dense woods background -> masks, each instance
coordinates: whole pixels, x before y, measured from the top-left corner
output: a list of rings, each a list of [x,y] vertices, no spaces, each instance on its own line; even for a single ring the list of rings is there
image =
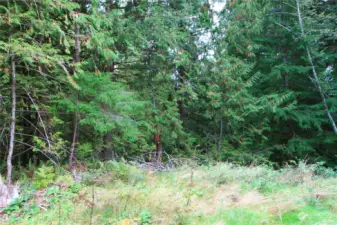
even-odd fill
[[[337,129],[335,123],[337,108],[336,87],[337,33],[337,2],[333,0],[261,0],[257,1],[237,0],[230,1],[176,0],[153,1],[149,0],[117,1],[113,0],[10,0],[0,2],[0,111],[0,172],[11,178],[8,167],[44,162],[69,165],[72,170],[82,161],[130,158],[154,152],[156,153],[147,157],[149,161],[165,161],[166,153],[176,156],[196,157],[203,161],[210,159],[246,164],[268,162],[277,166],[289,161],[305,159],[311,162],[324,162],[326,166],[336,167]]]

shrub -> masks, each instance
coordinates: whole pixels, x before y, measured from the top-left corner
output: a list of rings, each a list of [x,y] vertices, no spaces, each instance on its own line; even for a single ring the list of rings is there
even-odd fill
[[[150,211],[146,210],[142,210],[140,214],[140,219],[141,217],[140,224],[141,225],[151,225],[152,223],[152,216]]]
[[[45,188],[55,180],[56,174],[53,166],[42,165],[35,173],[35,179],[34,183],[35,187],[39,189],[41,188]]]

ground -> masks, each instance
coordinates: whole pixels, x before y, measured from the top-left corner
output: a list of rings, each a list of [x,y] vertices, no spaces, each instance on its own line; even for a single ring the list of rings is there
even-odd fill
[[[243,167],[225,163],[207,166],[184,166],[168,172],[157,172],[150,170],[140,170],[133,166],[114,162],[106,166],[84,173],[84,180],[81,185],[71,184],[71,179],[65,175],[60,178],[48,187],[33,192],[33,197],[28,198],[17,207],[2,214],[2,222],[12,224],[93,224],[148,225],[152,224],[173,225],[223,225],[298,224],[333,225],[337,224],[337,180],[331,170],[327,171],[321,169],[319,174],[316,166],[310,166],[302,164],[277,171],[264,166]]]

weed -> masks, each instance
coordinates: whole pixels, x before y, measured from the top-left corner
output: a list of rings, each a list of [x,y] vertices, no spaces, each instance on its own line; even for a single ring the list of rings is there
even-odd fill
[[[42,165],[36,172],[35,170],[35,179],[34,184],[38,190],[39,189],[42,188],[46,188],[47,186],[53,182],[56,177],[56,174],[53,166]]]
[[[151,225],[152,223],[152,216],[150,211],[149,210],[145,210],[145,209],[141,211],[140,216],[140,225]]]
[[[284,225],[290,224],[301,225],[325,224],[330,225],[336,225],[335,215],[337,202],[336,191],[337,179],[331,177],[326,180],[323,169],[321,175],[316,174],[315,179],[311,179],[311,174],[317,167],[304,164],[293,166],[277,171],[265,166],[246,167],[225,163],[207,167],[193,167],[193,177],[189,166],[172,172],[154,173],[145,173],[130,165],[116,162],[108,162],[91,168],[87,176],[91,176],[90,184],[95,184],[95,201],[91,200],[92,188],[85,184],[67,184],[65,188],[56,181],[68,180],[67,175],[55,179],[54,185],[50,184],[48,188],[38,190],[42,199],[37,201],[36,196],[28,194],[34,192],[33,186],[24,186],[20,201],[14,203],[6,209],[6,214],[11,216],[9,222],[25,225],[56,224],[87,224],[92,215],[92,223],[97,225],[106,224],[129,224],[150,225],[154,224],[171,225],[234,225],[238,224],[257,225],[263,224]],[[90,209],[94,203],[94,209],[91,215]]]

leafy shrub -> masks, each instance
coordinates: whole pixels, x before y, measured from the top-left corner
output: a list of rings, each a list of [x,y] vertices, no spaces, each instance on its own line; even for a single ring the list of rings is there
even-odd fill
[[[32,186],[26,185],[27,186],[23,186],[19,189],[21,190],[20,197],[11,202],[11,204],[6,207],[2,210],[5,213],[10,214],[18,212],[23,207],[25,203],[33,197],[33,193],[34,189],[33,190]]]
[[[35,173],[35,179],[34,183],[35,187],[39,189],[41,188],[45,188],[55,180],[56,174],[53,166],[42,165]]]
[[[72,185],[74,182],[74,180],[70,173],[66,173],[66,174],[58,176],[57,177],[55,180],[55,183],[70,185]]]
[[[84,159],[92,154],[93,150],[93,147],[91,143],[81,143],[78,148],[78,156],[80,159]]]
[[[20,199],[15,199],[15,200],[10,203],[12,204],[10,204],[3,209],[2,212],[9,214],[16,212],[18,212],[23,205],[24,202],[23,199],[19,198]]]
[[[146,210],[142,210],[140,214],[140,217],[141,219],[139,224],[142,225],[151,225],[152,223],[152,216],[150,211]]]
[[[245,183],[251,183],[255,182],[260,179],[261,180],[271,180],[276,179],[279,173],[276,171],[271,169],[266,166],[245,167],[241,166],[236,166],[230,163],[222,163],[210,168],[209,174],[211,174],[207,176],[207,179],[215,180],[217,185],[220,185],[233,182],[238,181]]]
[[[296,185],[301,183],[306,182],[311,180],[318,165],[314,164],[306,164],[306,162],[302,161],[298,162],[300,163],[296,163],[293,165],[288,165],[280,170],[281,174],[280,178],[280,182],[287,184]]]
[[[108,161],[105,165],[105,169],[118,179],[126,182],[129,180],[130,172],[127,164],[118,162],[116,161]]]
[[[80,189],[81,189],[82,185],[78,183],[73,183],[73,184],[69,186],[68,191],[75,194],[79,193]]]
[[[91,185],[95,180],[95,184],[104,185],[112,181],[121,181],[125,183],[129,183],[133,185],[140,181],[143,181],[145,178],[144,172],[124,162],[110,161],[104,163],[100,162],[95,163],[95,165],[90,165],[95,168],[86,173],[83,173],[83,177],[86,185]]]
[[[336,178],[337,176],[337,170],[336,172],[337,167],[335,167],[335,169],[328,167],[330,168],[325,167],[325,162],[319,162],[315,165],[317,165],[315,171],[315,175],[321,176],[325,178]]]

